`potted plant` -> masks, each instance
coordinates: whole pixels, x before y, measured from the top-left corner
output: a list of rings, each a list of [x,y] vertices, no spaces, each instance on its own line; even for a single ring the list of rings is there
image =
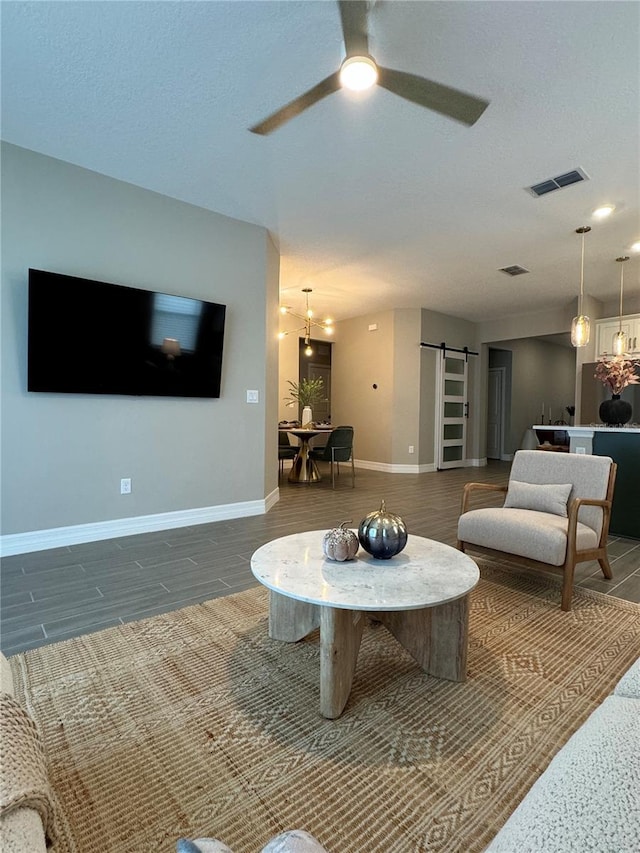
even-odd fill
[[[290,396],[284,400],[286,405],[290,407],[296,404],[303,409],[301,421],[304,426],[312,421],[312,409],[313,405],[326,400],[324,389],[324,382],[322,378],[304,378],[298,383],[288,379],[290,390]]]
[[[640,379],[637,372],[640,362],[620,356],[599,358],[596,368],[594,377],[601,381],[611,392],[612,396],[610,400],[603,401],[599,408],[599,414],[602,421],[609,425],[620,425],[629,421],[632,414],[632,407],[628,401],[620,399],[620,394],[628,385],[640,383]]]

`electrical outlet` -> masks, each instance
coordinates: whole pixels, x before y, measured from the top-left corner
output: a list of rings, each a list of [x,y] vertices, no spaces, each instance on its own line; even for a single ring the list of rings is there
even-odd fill
[[[246,403],[259,403],[259,390],[246,390]]]
[[[575,450],[576,455],[586,455],[586,448],[583,446],[577,446]]]
[[[126,494],[130,494],[132,490],[132,482],[131,478],[122,478],[120,486],[120,492],[122,495]]]
[[[413,445],[409,445],[408,448],[408,452],[409,454],[413,454],[414,452],[414,447]]]

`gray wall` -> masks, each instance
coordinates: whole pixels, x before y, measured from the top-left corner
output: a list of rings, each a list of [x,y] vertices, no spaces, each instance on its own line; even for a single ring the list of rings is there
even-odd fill
[[[445,340],[450,346],[475,348],[474,324],[426,310],[416,309],[398,309],[343,321],[338,324],[339,337],[333,348],[332,381],[332,423],[349,423],[355,426],[355,457],[362,462],[403,470],[403,466],[432,466],[434,462],[435,377],[438,352],[420,348],[420,341],[438,342]],[[477,366],[470,357],[469,366],[470,389],[472,393],[477,379]],[[468,454],[473,445],[473,431],[477,425],[477,418],[472,415],[469,425]],[[414,454],[409,453],[409,445],[414,446]]]
[[[2,481],[1,528],[3,535],[166,512],[260,500],[277,487],[276,425],[277,421],[277,312],[278,256],[267,231],[17,147],[2,145]],[[26,386],[27,271],[31,267],[222,302],[228,306],[220,400],[201,400],[27,393]],[[120,477],[132,477],[134,491],[127,497],[119,494]],[[260,405],[246,404],[246,389],[260,391]]]
[[[388,311],[339,322],[339,338],[333,347],[332,360],[332,421],[333,425],[350,424],[354,426],[354,455],[356,459],[385,464],[392,463],[393,424],[398,414],[394,409],[394,311]],[[378,326],[374,331],[369,331],[369,325]]]
[[[510,426],[505,437],[505,453],[512,454],[520,447],[525,430],[540,422],[542,402],[545,408],[544,420],[547,424],[549,407],[552,413],[552,420],[569,420],[565,407],[574,403],[576,354],[574,349],[530,338],[526,339],[495,342],[492,347],[512,352]]]

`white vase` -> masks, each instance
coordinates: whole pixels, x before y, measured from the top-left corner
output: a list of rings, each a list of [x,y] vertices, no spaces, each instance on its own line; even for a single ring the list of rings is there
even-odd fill
[[[304,406],[302,413],[302,425],[303,427],[312,422],[312,410],[310,406]]]

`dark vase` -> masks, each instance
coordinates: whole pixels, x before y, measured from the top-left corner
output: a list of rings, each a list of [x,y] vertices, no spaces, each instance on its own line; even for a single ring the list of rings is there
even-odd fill
[[[603,401],[600,405],[599,410],[599,415],[602,422],[607,425],[611,426],[622,425],[626,423],[631,419],[632,413],[632,407],[630,403],[624,400],[620,399],[620,395],[613,394],[611,399]]]

